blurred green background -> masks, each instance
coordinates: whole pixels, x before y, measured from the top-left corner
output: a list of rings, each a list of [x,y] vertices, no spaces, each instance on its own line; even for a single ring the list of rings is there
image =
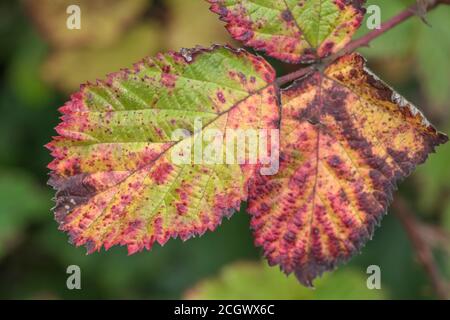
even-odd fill
[[[53,192],[46,184],[50,155],[43,145],[50,141],[59,117],[57,110],[83,82],[100,78],[107,73],[129,66],[143,57],[161,51],[217,43],[233,43],[215,15],[209,13],[207,4],[202,0],[31,0],[27,1],[1,0],[0,8],[0,298],[50,299],[73,298],[160,298],[266,298],[329,299],[339,298],[432,299],[437,297],[427,275],[415,257],[415,253],[401,224],[391,210],[362,253],[345,266],[317,281],[317,290],[301,287],[292,276],[287,278],[276,268],[270,268],[260,261],[261,251],[254,247],[245,208],[224,223],[217,231],[189,241],[172,240],[163,248],[156,246],[149,252],[144,252],[128,257],[125,248],[114,248],[107,252],[86,256],[84,248],[76,248],[68,244],[66,235],[58,231],[51,212]],[[428,15],[429,27],[415,17],[373,42],[371,48],[362,50],[374,71],[398,91],[417,105],[441,131],[450,132],[450,7],[442,6]],[[395,197],[405,202],[409,211],[419,223],[420,235],[431,248],[444,285],[450,284],[450,196],[450,143],[443,147],[401,185]],[[413,1],[379,0],[368,2],[380,5],[383,21],[402,10]],[[67,30],[66,25],[68,4],[78,4],[81,8],[82,30]],[[382,290],[368,290],[366,286],[366,268],[373,264],[381,267]],[[80,265],[82,290],[67,290],[66,285],[66,268],[70,265]],[[281,74],[293,68],[276,62],[277,71]],[[359,34],[369,31],[363,25]]]

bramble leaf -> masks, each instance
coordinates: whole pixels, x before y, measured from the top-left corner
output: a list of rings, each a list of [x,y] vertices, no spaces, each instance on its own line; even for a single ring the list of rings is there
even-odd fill
[[[265,60],[243,51],[220,47],[207,49],[184,50],[180,53],[158,54],[155,59],[147,58],[130,69],[109,75],[107,80],[85,85],[61,109],[62,121],[56,129],[59,135],[47,145],[55,159],[49,166],[52,171],[49,184],[57,189],[55,215],[61,229],[68,232],[74,245],[86,245],[89,253],[98,250],[103,246],[107,249],[114,245],[126,245],[130,254],[145,248],[150,249],[155,240],[162,245],[171,237],[179,237],[184,240],[216,228],[224,216],[229,216],[247,196],[247,181],[253,174],[254,166],[243,164],[177,164],[172,158],[175,147],[207,143],[200,138],[202,129],[220,129],[223,133],[228,128],[252,129],[276,127],[279,120],[274,70]],[[174,140],[173,133],[181,127],[191,134]],[[201,120],[202,126],[198,131],[195,127],[196,120]]]
[[[348,1],[342,0],[207,0],[212,4],[211,10],[219,15],[226,24],[226,28],[235,39],[241,41],[246,45],[256,49],[265,51],[268,55],[291,63],[308,62],[325,57],[343,48],[350,40],[353,34],[360,26],[365,10],[362,6],[365,1],[361,0]]]
[[[314,278],[346,261],[363,246],[386,211],[398,181],[408,176],[418,164],[423,163],[436,146],[446,142],[449,138],[435,130],[418,110],[367,70],[364,59],[357,53],[341,57],[323,70],[322,66],[282,91],[278,87],[274,70],[264,59],[240,50],[216,46],[210,49],[186,49],[145,59],[130,69],[109,75],[107,80],[85,85],[61,109],[62,121],[56,129],[59,135],[47,145],[55,159],[48,166],[52,170],[49,184],[57,189],[55,215],[61,230],[67,231],[74,245],[86,245],[89,253],[116,245],[126,245],[130,254],[152,246],[155,241],[162,245],[171,237],[179,237],[184,240],[216,228],[224,216],[229,216],[248,198],[256,244],[262,246],[270,264],[279,264],[286,273],[295,273],[300,282],[310,287]],[[227,129],[277,129],[281,126],[280,170],[275,176],[260,176],[256,170],[260,164],[199,161],[181,165],[173,159],[199,144],[203,148],[209,143],[203,139],[203,131],[209,129],[220,131],[222,140],[227,134]],[[187,131],[187,136],[173,136],[180,129]],[[228,149],[221,149],[222,157]]]
[[[257,245],[262,246],[270,264],[279,264],[286,273],[294,272],[302,284],[311,286],[314,278],[346,261],[357,252],[373,234],[374,228],[385,214],[397,182],[408,176],[417,165],[424,162],[435,146],[446,142],[448,138],[434,129],[417,109],[366,69],[364,59],[358,54],[351,54],[341,58],[326,68],[298,81],[281,93],[282,107],[280,138],[280,170],[276,176],[259,176],[250,191],[248,211],[252,214],[251,222]]]

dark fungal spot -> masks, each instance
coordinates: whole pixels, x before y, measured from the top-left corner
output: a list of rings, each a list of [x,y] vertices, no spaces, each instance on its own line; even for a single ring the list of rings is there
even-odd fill
[[[239,77],[242,84],[246,84],[247,80],[247,78],[245,74],[241,72],[238,72],[238,77]]]
[[[286,232],[283,238],[286,242],[290,243],[294,243],[296,239],[296,234],[292,231],[290,230]]]
[[[248,30],[244,32],[239,36],[239,40],[245,42],[246,42],[252,38],[253,38],[253,31],[249,30]]]
[[[282,19],[287,22],[289,22],[293,20],[293,17],[290,11],[291,10],[285,9],[287,10],[284,10],[281,14]]]
[[[136,219],[138,220],[131,221],[129,224],[129,228],[134,231],[135,230],[136,230],[140,229],[143,225],[144,224],[142,220]]]
[[[164,163],[159,165],[152,171],[151,176],[155,181],[159,185],[164,183],[169,175],[173,170],[173,166],[172,165],[167,163]]]
[[[355,69],[351,69],[350,72],[350,78],[354,79],[357,78],[358,74],[358,73]]]
[[[228,15],[229,11],[225,6],[220,6],[218,10],[218,12],[221,16],[226,17]]]
[[[260,207],[260,210],[263,212],[268,212],[270,210],[270,206],[266,203],[263,202]]]
[[[339,198],[342,200],[340,201],[347,202],[349,201],[347,196],[344,190],[342,189],[340,189],[339,194]]]
[[[392,93],[393,93],[391,89],[390,89],[380,81],[372,76],[371,75],[367,75],[366,80],[367,78],[367,83],[371,85],[375,90],[376,88],[376,93],[377,97],[381,100],[387,101],[391,101]]]
[[[342,161],[339,156],[335,155],[334,155],[328,160],[328,164],[333,167],[338,167],[342,162]]]
[[[165,87],[170,88],[174,88],[177,78],[175,75],[166,73],[163,73],[161,77],[161,84]]]
[[[224,96],[223,92],[219,91],[218,93],[217,91],[217,97],[219,101],[223,104],[227,103],[226,102],[226,100]]]
[[[414,168],[414,164],[411,161],[408,155],[408,152],[404,151],[395,150],[391,148],[388,148],[387,151],[388,153],[400,167],[406,176],[410,174]]]
[[[331,53],[334,47],[335,43],[331,42],[326,42],[323,46],[323,54],[321,54],[325,56]]]
[[[177,213],[180,215],[182,215],[186,213],[187,213],[188,209],[187,205],[185,204],[187,203],[177,203],[176,206]]]

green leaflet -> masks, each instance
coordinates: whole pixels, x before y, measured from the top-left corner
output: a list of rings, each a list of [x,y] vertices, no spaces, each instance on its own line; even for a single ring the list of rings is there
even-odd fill
[[[307,62],[325,57],[343,48],[350,40],[352,35],[360,26],[364,11],[362,5],[364,1],[322,0],[229,0],[207,0],[212,4],[211,10],[220,15],[221,19],[226,22],[226,28],[234,38],[256,49],[265,51],[270,56],[292,63]]]

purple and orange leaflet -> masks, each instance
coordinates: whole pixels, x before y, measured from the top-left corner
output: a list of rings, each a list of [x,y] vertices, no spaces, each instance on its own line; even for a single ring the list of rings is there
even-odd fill
[[[282,110],[280,160],[280,172],[274,176],[259,176],[250,192],[248,209],[252,216],[251,225],[254,232],[256,245],[263,247],[265,255],[271,265],[278,264],[287,273],[294,272],[301,283],[312,286],[312,280],[326,271],[334,269],[339,263],[350,259],[372,237],[374,230],[387,210],[397,183],[409,175],[417,165],[423,163],[436,146],[446,142],[448,138],[434,129],[417,109],[378,79],[365,66],[365,61],[358,53],[342,57],[323,72],[318,71],[281,92],[282,100]]]

